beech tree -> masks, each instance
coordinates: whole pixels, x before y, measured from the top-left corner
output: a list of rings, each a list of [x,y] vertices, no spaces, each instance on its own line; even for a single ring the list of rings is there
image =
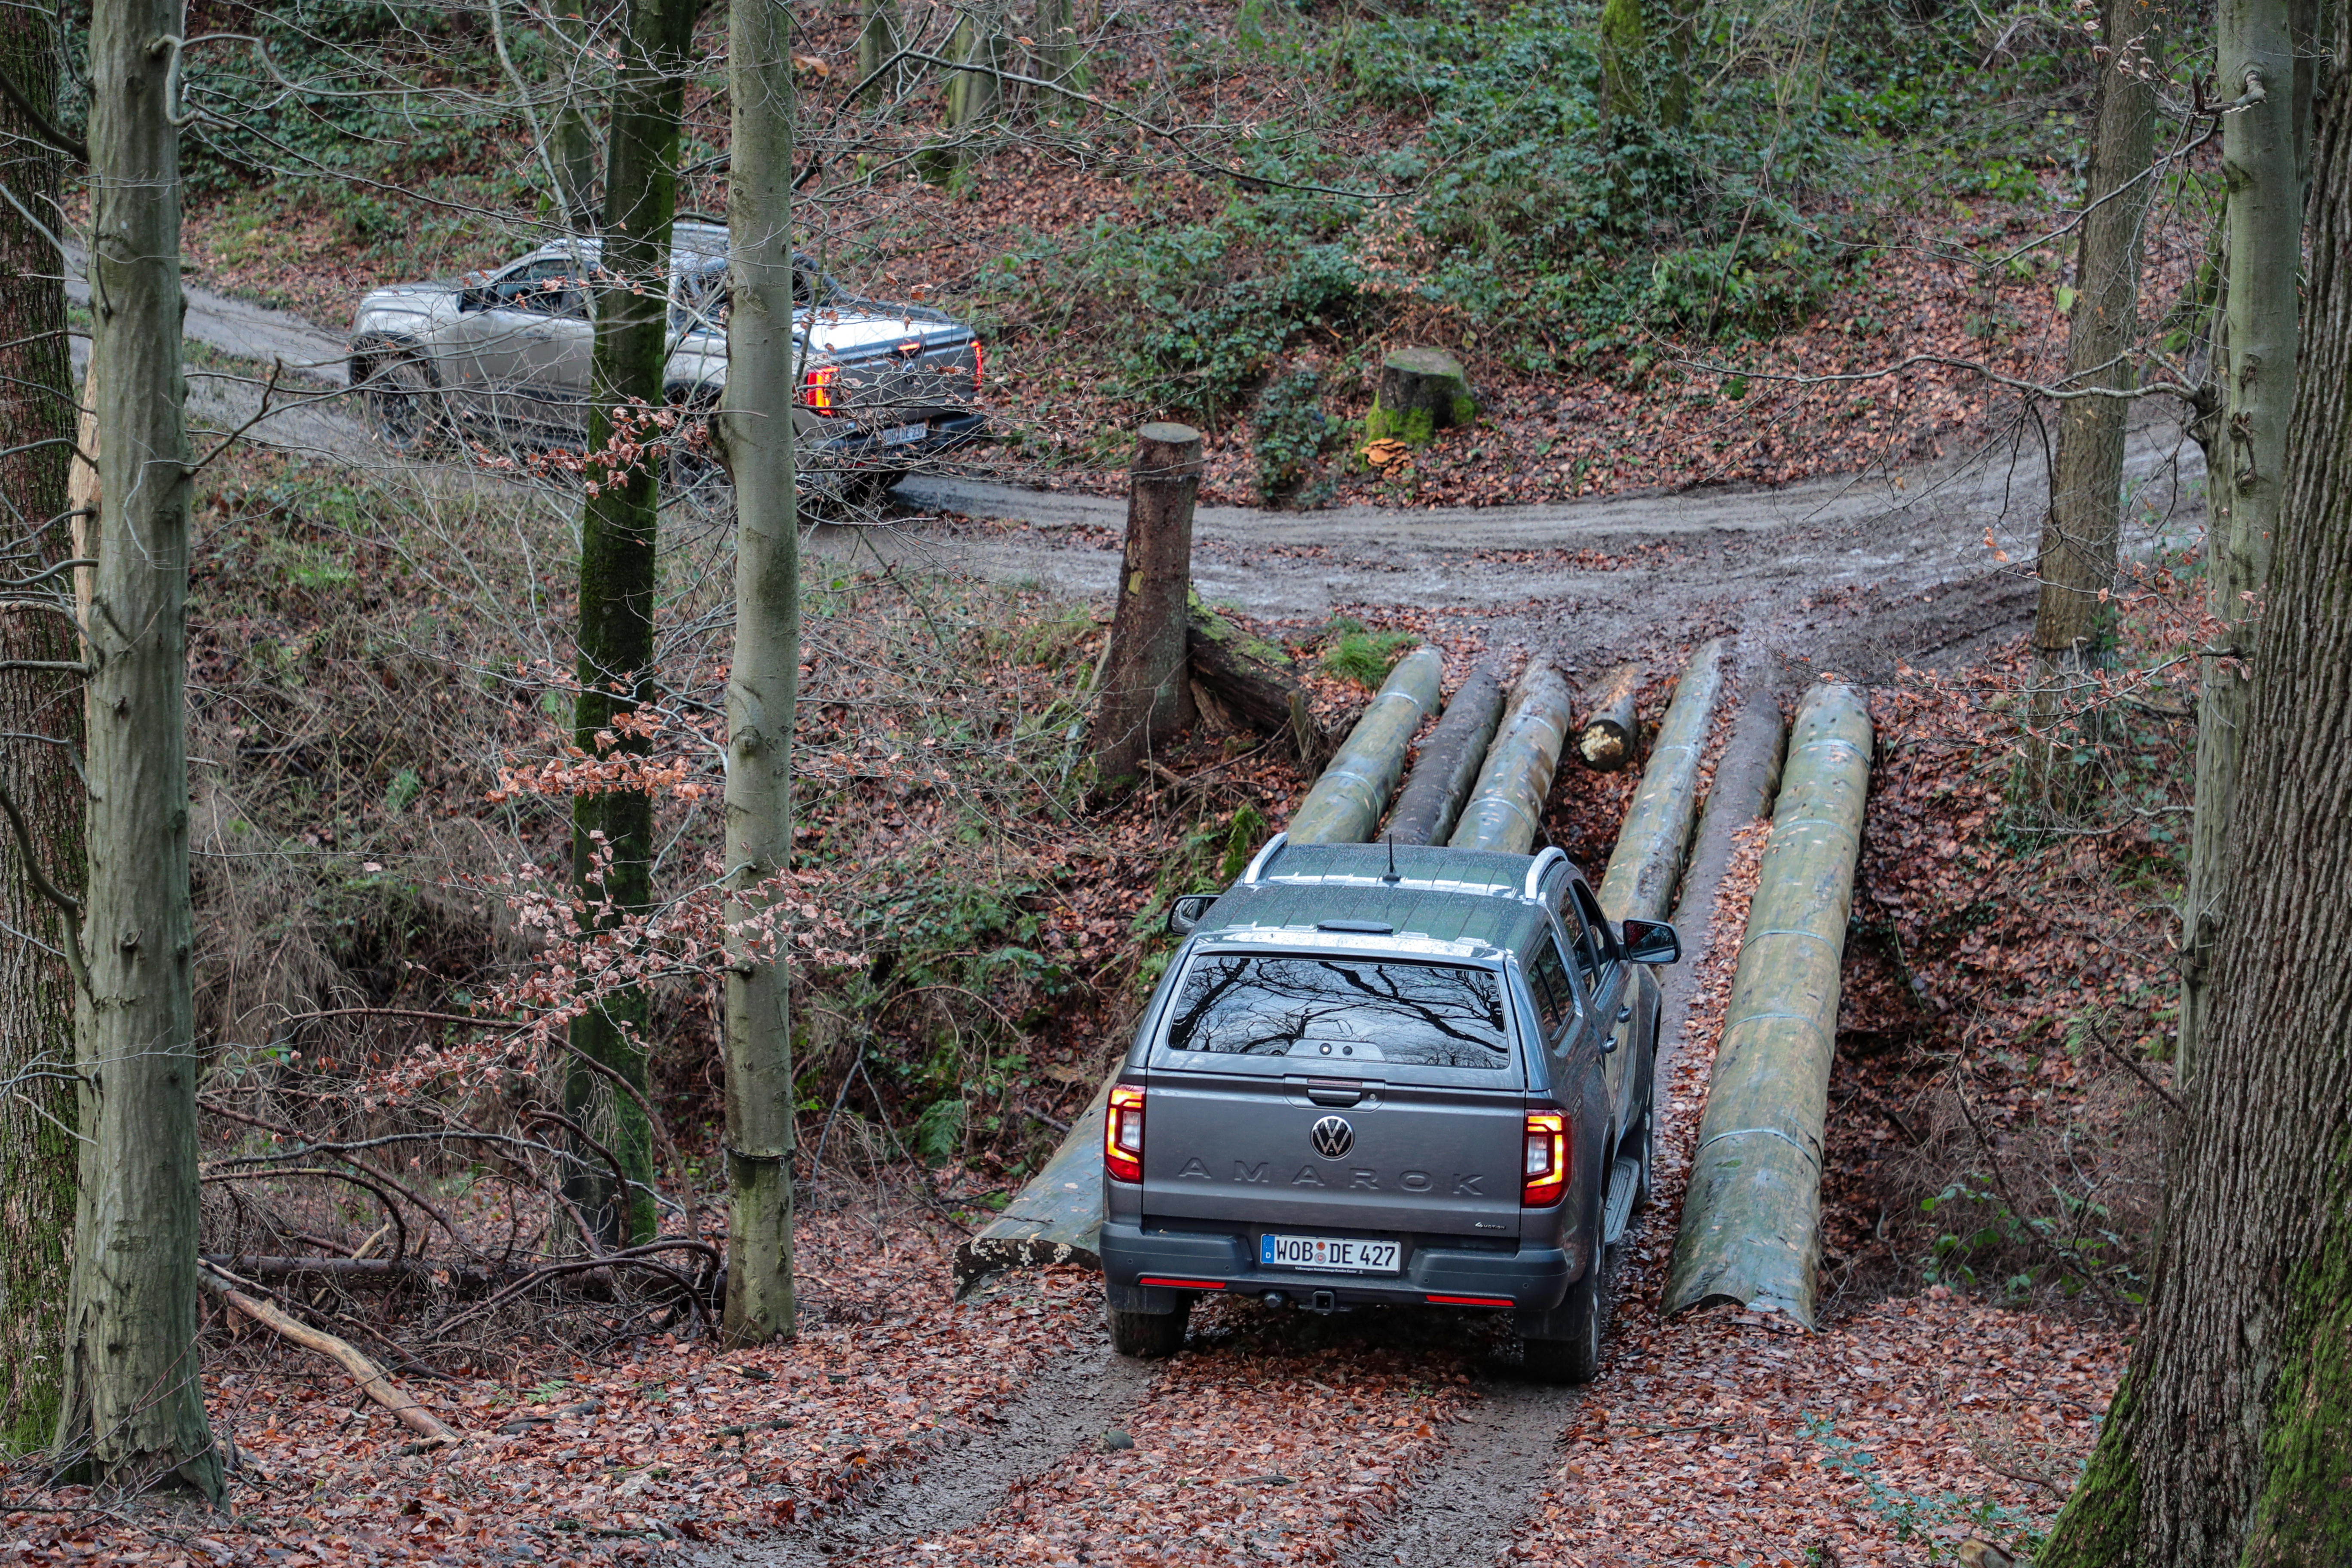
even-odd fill
[[[2218,402],[2207,447],[2209,473],[2207,575],[2210,611],[2220,626],[2201,661],[2192,835],[2183,918],[2179,1053],[2184,1069],[2195,1064],[2210,1007],[2208,991],[2219,943],[2229,925],[2229,831],[2247,732],[2251,685],[2262,629],[2272,618],[2262,608],[2283,504],[2288,417],[2295,394],[2299,356],[2297,281],[2303,251],[2305,153],[2309,143],[2311,67],[2312,0],[2222,0],[2216,16],[2217,81],[2236,98],[2221,121],[2226,201],[2224,307],[2213,360]]]
[[[2337,89],[2323,104],[2312,193],[2305,363],[2285,433],[2284,469],[2263,472],[2277,498],[2262,656],[2244,683],[2242,777],[2221,834],[2231,919],[2211,947],[2210,1015],[2177,1121],[2153,1293],[2132,1361],[2085,1474],[2038,1562],[2042,1568],[2319,1565],[2352,1561],[2352,980],[2336,958],[2352,940],[2352,94]],[[2242,60],[2224,47],[2224,80],[2242,79]],[[2264,68],[2291,71],[2292,63],[2271,55]]]
[[[728,1285],[722,1328],[729,1343],[757,1344],[794,1332],[792,1162],[795,1148],[788,972],[783,950],[764,960],[739,931],[763,912],[772,897],[761,885],[789,865],[792,846],[791,750],[798,690],[799,590],[792,410],[796,398],[791,214],[793,107],[789,13],[781,0],[734,0],[730,16],[730,110],[729,378],[719,433],[736,494],[736,631],[728,689],[729,750],[726,791],[727,918],[740,928],[730,946],[724,1033],[727,1173],[729,1177]]]
[[[74,1193],[73,979],[64,957],[63,911],[40,889],[44,877],[64,889],[80,885],[83,791],[74,767],[82,739],[82,700],[71,667],[79,659],[68,562],[77,556],[66,514],[67,470],[74,426],[60,256],[44,226],[58,224],[62,158],[16,105],[0,101],[0,183],[22,205],[0,203],[0,576],[21,584],[0,615],[0,794],[26,831],[0,847],[0,1450],[40,1446],[52,1435],[58,1391],[58,1349]],[[0,13],[0,70],[44,120],[54,119],[57,31],[48,14],[21,5]]]

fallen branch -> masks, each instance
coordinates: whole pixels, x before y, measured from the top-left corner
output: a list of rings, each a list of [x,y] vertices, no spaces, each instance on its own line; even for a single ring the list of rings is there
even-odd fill
[[[208,1265],[200,1270],[200,1279],[239,1312],[286,1339],[334,1361],[352,1376],[369,1399],[391,1411],[403,1426],[425,1439],[447,1445],[463,1441],[463,1434],[446,1426],[398,1385],[383,1371],[353,1346],[335,1335],[306,1326],[269,1304],[233,1288],[230,1279]]]

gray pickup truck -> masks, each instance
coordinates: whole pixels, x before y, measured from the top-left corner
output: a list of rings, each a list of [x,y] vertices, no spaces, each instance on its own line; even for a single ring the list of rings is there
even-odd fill
[[[490,271],[445,282],[400,285],[371,291],[357,308],[351,340],[350,374],[379,438],[398,452],[423,451],[457,434],[576,447],[584,439],[593,328],[588,288],[601,247],[589,238],[553,241]],[[795,257],[795,346],[804,357],[794,426],[802,462],[820,475],[848,476],[840,488],[876,489],[979,435],[986,422],[978,406],[984,350],[969,327],[924,305],[882,303],[853,295],[803,257]],[[664,380],[671,405],[715,407],[726,378],[727,229],[719,226],[682,222],[674,227],[670,269],[670,349]]]
[[[1152,1000],[1108,1103],[1104,1141],[1106,1198],[1100,1241],[1114,1347],[1126,1355],[1167,1355],[1181,1346],[1191,1302],[1212,1291],[1324,1311],[1383,1302],[1511,1311],[1535,1376],[1580,1384],[1596,1375],[1606,1314],[1605,1253],[1648,1199],[1660,990],[1647,966],[1680,958],[1675,932],[1658,921],[1606,922],[1582,874],[1555,847],[1530,857],[1423,847],[1291,846],[1277,837],[1224,894],[1177,900],[1170,926],[1188,934]]]

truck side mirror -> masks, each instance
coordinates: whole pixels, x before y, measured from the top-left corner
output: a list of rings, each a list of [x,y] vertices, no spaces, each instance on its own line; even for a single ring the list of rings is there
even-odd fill
[[[1167,916],[1167,931],[1177,935],[1186,935],[1192,931],[1219,895],[1196,893],[1178,896],[1171,900]]]
[[[1633,962],[1655,964],[1677,963],[1682,956],[1681,945],[1675,929],[1667,922],[1629,919],[1622,922],[1622,942],[1626,955]]]

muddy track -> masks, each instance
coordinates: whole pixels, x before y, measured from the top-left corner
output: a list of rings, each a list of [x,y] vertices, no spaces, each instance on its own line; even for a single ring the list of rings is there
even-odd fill
[[[920,1472],[892,1479],[848,1508],[820,1518],[813,1527],[728,1552],[705,1553],[705,1562],[755,1561],[770,1568],[802,1568],[899,1558],[897,1554],[922,1550],[922,1542],[970,1528],[999,1505],[1011,1485],[1100,1441],[1157,1379],[1155,1367],[1113,1355],[1104,1333],[1085,1347],[1042,1368],[1021,1396],[987,1428],[970,1434],[961,1447],[932,1457]]]

